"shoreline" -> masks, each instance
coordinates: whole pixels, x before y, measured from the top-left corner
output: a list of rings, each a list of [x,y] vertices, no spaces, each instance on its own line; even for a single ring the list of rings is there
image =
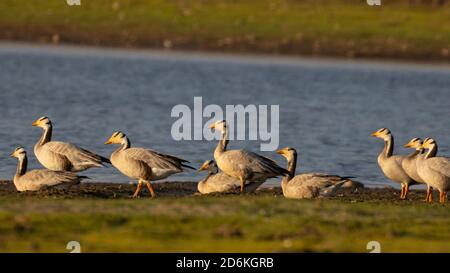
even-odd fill
[[[53,55],[88,56],[104,56],[123,57],[132,59],[137,58],[141,59],[144,58],[151,60],[189,61],[212,62],[218,61],[229,63],[239,63],[269,65],[290,65],[327,66],[339,65],[340,66],[352,66],[390,68],[407,70],[426,69],[442,71],[446,72],[450,71],[450,62],[440,62],[409,60],[383,59],[373,59],[367,58],[353,59],[324,56],[304,56],[272,55],[252,53],[197,51],[156,49],[152,48],[126,48],[105,46],[99,47],[87,45],[73,44],[34,43],[21,41],[5,41],[0,39],[0,52],[8,52],[24,54],[43,53]]]
[[[132,46],[112,44],[105,44],[99,45],[94,43],[74,42],[62,42],[60,41],[56,43],[49,41],[22,39],[6,39],[0,35],[0,45],[14,46],[14,45],[31,47],[52,48],[70,48],[84,50],[82,49],[116,52],[124,51],[140,53],[145,53],[167,55],[190,55],[194,58],[201,56],[207,56],[223,58],[229,58],[231,57],[249,59],[279,59],[289,63],[294,63],[299,61],[326,62],[368,63],[409,65],[407,64],[443,67],[450,68],[450,58],[443,58],[440,56],[429,57],[423,56],[419,57],[415,56],[404,56],[392,54],[388,55],[366,55],[349,57],[344,54],[317,54],[301,52],[275,52],[260,50],[223,50],[205,47],[199,48],[188,46],[182,46],[174,48],[166,48],[162,46]]]
[[[95,199],[99,200],[111,199],[115,200],[126,199],[130,199],[136,188],[136,184],[124,183],[98,182],[82,182],[78,185],[74,185],[69,190],[52,189],[48,189],[35,192],[17,192],[11,180],[0,180],[0,197],[31,198],[37,198],[46,199],[50,198],[71,199]],[[322,200],[333,200],[347,202],[384,202],[396,204],[403,204],[407,203],[420,204],[425,204],[424,199],[426,191],[419,189],[411,189],[408,200],[404,201],[399,199],[399,190],[388,185],[383,187],[367,187],[355,190],[351,189],[344,189],[338,193],[336,197],[318,198]],[[234,196],[244,198],[249,196],[258,197],[270,196],[277,197],[283,197],[280,186],[273,186],[261,187],[254,193],[241,195],[228,193],[226,194],[218,193],[202,195],[197,192],[197,182],[182,181],[160,181],[162,182],[152,183],[158,198],[191,198]],[[152,199],[145,188],[141,193],[141,199]],[[433,196],[435,201],[439,199],[437,191]]]

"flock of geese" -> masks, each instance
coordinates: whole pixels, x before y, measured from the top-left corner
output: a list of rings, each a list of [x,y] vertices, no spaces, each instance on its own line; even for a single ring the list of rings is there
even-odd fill
[[[165,154],[145,148],[132,147],[129,139],[123,132],[117,131],[104,143],[120,145],[111,155],[109,159],[87,150],[66,142],[52,141],[52,123],[48,117],[42,117],[31,124],[43,129],[42,135],[34,147],[34,152],[38,161],[47,169],[27,170],[27,155],[24,147],[19,147],[10,155],[18,159],[17,170],[13,180],[15,186],[18,191],[36,191],[46,188],[68,188],[81,182],[86,176],[77,175],[77,173],[93,167],[102,167],[110,163],[127,177],[138,181],[137,188],[133,195],[134,198],[139,196],[144,185],[152,197],[157,196],[151,182],[163,179],[186,170],[195,168],[188,165],[188,161],[176,156]],[[198,170],[208,172],[207,176],[198,183],[198,191],[202,194],[216,193],[253,192],[268,179],[282,176],[281,185],[284,197],[296,199],[334,196],[339,189],[355,189],[363,187],[362,183],[353,180],[349,177],[319,173],[306,173],[296,175],[297,151],[289,146],[276,152],[287,159],[287,168],[280,167],[276,162],[268,158],[246,150],[228,150],[228,132],[226,120],[219,120],[208,127],[221,133],[221,137],[214,151],[214,160],[206,160]],[[440,192],[440,202],[446,202],[446,192],[450,186],[450,160],[444,157],[436,157],[437,145],[433,139],[429,138],[423,141],[415,137],[405,147],[415,148],[415,152],[408,156],[393,155],[393,137],[388,129],[382,128],[371,135],[384,139],[386,146],[378,158],[378,162],[385,175],[393,181],[400,183],[402,188],[400,198],[406,199],[410,185],[424,183],[428,185],[426,201],[432,202],[432,189],[437,188]]]
[[[447,192],[450,188],[450,159],[446,157],[437,157],[438,146],[435,140],[431,138],[427,138],[423,141],[419,138],[413,138],[403,147],[414,149],[414,152],[407,156],[401,155],[393,155],[394,145],[394,138],[390,130],[386,128],[382,128],[372,134],[372,136],[383,139],[385,143],[384,148],[378,157],[378,163],[385,176],[393,181],[401,184],[400,199],[407,199],[409,186],[417,184],[427,184],[427,191],[425,201],[431,203],[433,188],[438,189],[440,199],[440,203],[445,203],[447,196]]]

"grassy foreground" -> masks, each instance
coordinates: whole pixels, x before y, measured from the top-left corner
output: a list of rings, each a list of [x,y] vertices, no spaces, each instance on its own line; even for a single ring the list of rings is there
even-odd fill
[[[254,252],[293,251],[366,252],[367,241],[379,241],[383,252],[450,252],[450,211],[447,206],[436,204],[428,205],[421,203],[356,202],[339,200],[289,200],[269,194],[244,196],[215,196],[163,197],[155,199],[142,198],[138,200],[86,199],[41,198],[30,196],[26,198],[18,196],[0,196],[0,252],[20,251],[45,252],[66,252],[66,243],[75,239],[81,243],[82,252],[185,252],[189,251],[210,252]]]
[[[0,5],[0,39],[11,40],[131,47],[140,47],[272,53],[330,56],[389,58],[450,61],[450,3],[446,1],[382,0],[381,7],[371,7],[363,0],[190,0],[177,1],[157,0],[97,0],[93,1],[81,0],[81,6],[68,6],[65,0],[1,0]]]

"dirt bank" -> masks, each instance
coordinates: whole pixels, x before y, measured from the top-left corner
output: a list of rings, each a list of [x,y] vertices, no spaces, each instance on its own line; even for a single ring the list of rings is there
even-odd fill
[[[34,192],[17,192],[14,187],[11,181],[0,181],[0,196],[15,196],[19,198],[35,197],[50,198],[90,198],[113,199],[129,199],[136,189],[136,185],[116,183],[103,183],[99,182],[91,183],[86,182],[79,185],[74,186],[69,190],[63,190],[51,189]],[[399,194],[399,190],[389,187],[382,188],[366,188],[353,191],[347,191],[341,192],[338,196],[328,199],[341,200],[349,202],[396,202],[403,202],[422,203],[426,192],[423,190],[411,190],[409,196],[409,200],[403,201],[398,199]],[[170,197],[197,196],[197,182],[162,182],[160,183],[154,183],[155,190],[159,197]],[[277,187],[263,188],[251,195],[268,195],[281,196],[281,188]],[[146,190],[143,190],[141,194],[142,199],[149,196]],[[213,196],[219,196],[222,194],[213,194]],[[437,192],[434,199],[437,200]]]

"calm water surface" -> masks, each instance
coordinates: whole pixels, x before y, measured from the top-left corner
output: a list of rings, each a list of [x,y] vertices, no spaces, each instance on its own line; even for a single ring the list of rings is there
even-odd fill
[[[321,171],[356,177],[368,184],[377,185],[389,183],[378,168],[376,158],[383,146],[383,142],[368,135],[381,127],[390,127],[395,137],[397,153],[408,153],[401,145],[413,137],[433,136],[440,144],[440,153],[448,156],[450,152],[450,68],[408,64],[384,64],[364,62],[358,63],[339,61],[207,55],[61,47],[62,48],[1,44],[0,52],[0,179],[10,179],[14,174],[17,162],[7,155],[17,146],[24,146],[29,152],[29,168],[41,168],[34,157],[32,149],[42,132],[30,124],[44,114],[52,119],[54,127],[53,140],[68,141],[107,156],[116,148],[102,144],[117,129],[127,133],[133,145],[147,147],[181,156],[189,160],[197,167],[205,160],[210,158],[217,141],[176,141],[171,138],[171,126],[176,119],[170,116],[173,105],[186,104],[193,107],[193,96],[203,96],[203,105],[249,104],[280,105],[280,147],[289,146],[297,148],[299,153],[299,171]],[[125,182],[129,180],[113,168],[92,169],[84,173],[97,181]],[[259,141],[231,141],[230,148],[245,148],[259,151]],[[191,172],[170,177],[170,180],[199,180],[202,175]],[[276,153],[267,152],[263,153],[284,165],[285,161]],[[278,180],[271,180],[272,185],[278,184]]]

